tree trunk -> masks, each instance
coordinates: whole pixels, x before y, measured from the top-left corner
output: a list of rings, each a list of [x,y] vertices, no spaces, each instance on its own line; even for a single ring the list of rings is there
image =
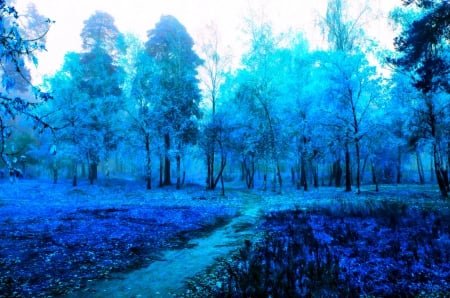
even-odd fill
[[[432,159],[430,159],[430,182],[434,182],[435,181],[434,177],[435,179],[435,171],[434,162],[434,158]],[[432,153],[432,156],[434,156],[434,153]]]
[[[361,181],[360,161],[360,145],[358,140],[357,139],[355,143],[356,155],[357,171],[356,175],[357,193],[359,194],[361,193],[360,189]]]
[[[98,164],[96,161],[92,166],[93,178],[94,180],[98,179]]]
[[[397,163],[396,168],[397,172],[396,181],[397,184],[401,184],[402,178],[402,150],[401,146],[398,146],[397,150]]]
[[[372,181],[375,186],[375,191],[378,192],[379,190],[379,186],[377,178],[375,166],[373,160],[371,160],[372,179]]]
[[[437,146],[436,142],[433,142],[433,150],[434,166],[436,177],[438,184],[442,197],[447,198],[448,198],[448,195],[447,186],[445,182],[445,177],[446,173],[442,166]]]
[[[56,184],[57,184],[58,180],[58,170],[56,162],[56,158],[54,156],[53,158],[52,165],[53,179],[53,183]]]
[[[221,180],[222,195],[223,196],[225,196],[224,180],[223,175],[222,174],[221,177],[220,181]]]
[[[328,186],[330,186],[331,187],[333,183],[335,173],[334,175],[334,163],[330,165],[329,168],[329,179]]]
[[[337,187],[341,187],[342,183],[342,173],[343,173],[341,165],[341,160],[340,158],[334,162],[333,165],[333,177],[335,182],[335,186]]]
[[[146,159],[146,186],[147,190],[150,190],[152,188],[151,183],[152,185],[151,171],[152,173],[151,162],[151,155],[150,140],[150,136],[148,133],[145,138]]]
[[[423,166],[420,154],[418,150],[416,150],[416,159],[418,172],[419,178],[419,184],[424,184],[425,182]]]
[[[294,167],[291,167],[291,179],[292,185],[295,185],[295,180],[296,182],[295,176],[295,172]]]
[[[345,171],[346,175],[345,179],[346,183],[346,187],[345,191],[348,192],[352,191],[351,186],[351,171],[350,167],[351,165],[350,159],[350,155],[348,143],[346,143],[345,148]]]
[[[16,174],[14,169],[10,164],[9,169],[9,175],[10,183],[13,184],[16,182]]]
[[[161,187],[165,184],[163,182],[164,170],[164,157],[161,153],[160,155],[159,172],[159,187]]]
[[[319,175],[318,164],[315,164],[314,169],[314,176],[313,174],[314,182],[314,188],[318,188],[319,186]]]
[[[432,146],[433,152],[434,168],[437,181],[442,197],[448,198],[448,194],[447,187],[444,176],[445,170],[444,170],[438,145],[439,139],[438,141],[436,129],[437,130],[436,118],[437,119],[433,108],[433,104],[427,101],[427,105],[429,109],[429,122],[431,135],[433,138]]]
[[[249,154],[250,161],[247,160],[247,156],[244,158],[243,167],[244,165],[245,175],[246,184],[248,189],[253,189],[254,187],[254,183],[255,165],[254,156],[253,154]]]
[[[169,154],[171,146],[170,142],[170,138],[169,134],[165,134],[164,137],[165,148],[165,152],[164,173],[164,180],[163,185],[171,185],[171,163]]]
[[[306,159],[304,155],[305,154],[302,154],[301,163],[301,174],[300,176],[301,186],[303,186],[304,191],[307,191],[308,189],[307,173],[306,164]]]
[[[246,157],[244,156],[242,160],[241,167],[241,175],[240,179],[241,181],[245,181],[246,179],[246,167],[245,163],[246,161]]]
[[[336,167],[337,165],[336,172],[336,178],[335,183],[336,187],[341,187],[342,185],[342,177],[343,173],[341,164],[341,160],[340,158],[337,162]]]
[[[266,191],[267,189],[267,172],[264,172],[263,177],[263,191]]]
[[[73,175],[72,186],[75,187],[77,186],[77,174],[78,170],[77,167],[77,163],[74,159],[73,164]]]
[[[280,166],[277,160],[277,175],[279,188],[279,192],[281,195],[282,189],[282,185],[283,183],[281,173]]]
[[[149,176],[147,176],[146,183],[146,188],[147,190],[151,190],[152,188],[152,184],[151,175]]]
[[[447,189],[450,193],[450,140],[447,145],[447,173],[446,177],[447,179]]]
[[[206,184],[206,189],[210,190],[214,189],[212,187],[211,181],[212,183],[211,176],[211,157],[209,153],[207,153],[206,156],[207,173]]]
[[[89,183],[92,185],[94,182],[98,177],[98,164],[95,162],[91,162],[89,165],[89,169],[88,173]]]
[[[249,188],[253,189],[254,188],[254,184],[255,168],[255,163],[253,157],[252,159],[251,166],[249,176]]]
[[[181,189],[181,157],[179,153],[177,153],[176,158],[176,170],[177,178],[176,185],[176,189]]]
[[[226,156],[224,152],[222,152],[221,157],[221,166],[218,174],[214,181],[212,182],[214,186],[214,190],[215,189],[220,179],[221,183],[222,183],[222,187],[224,187],[223,176],[223,172],[225,168],[226,164]],[[223,194],[224,193],[224,189],[222,189]]]
[[[214,175],[215,165],[215,157],[214,150],[215,150],[214,146],[212,146],[212,150],[210,160],[210,185],[212,188],[213,191],[216,187],[215,179]]]
[[[57,184],[58,182],[58,169],[54,167],[52,170],[53,170],[53,184]]]
[[[322,171],[321,180],[321,186],[324,187],[325,187],[325,177],[326,173],[325,175],[325,170]],[[326,167],[326,166],[323,162],[322,164],[322,169],[325,169]]]

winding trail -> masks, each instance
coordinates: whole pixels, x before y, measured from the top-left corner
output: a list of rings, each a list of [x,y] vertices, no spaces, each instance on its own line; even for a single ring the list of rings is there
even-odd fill
[[[213,264],[216,258],[225,256],[235,249],[242,246],[245,239],[251,239],[254,235],[258,224],[263,206],[260,201],[260,196],[253,194],[245,194],[242,206],[239,211],[239,215],[235,217],[226,225],[215,230],[209,235],[203,238],[191,239],[186,248],[180,249],[163,251],[162,257],[145,268],[122,274],[115,275],[113,279],[97,281],[81,291],[75,292],[65,297],[106,297],[110,298],[117,297],[174,297],[183,293],[186,280]]]

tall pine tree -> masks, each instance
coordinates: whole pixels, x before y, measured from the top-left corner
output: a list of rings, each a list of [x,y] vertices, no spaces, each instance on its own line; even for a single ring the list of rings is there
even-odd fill
[[[173,16],[167,15],[162,17],[153,30],[148,31],[149,39],[146,43],[146,50],[156,63],[158,70],[156,74],[161,105],[161,118],[157,119],[160,132],[163,137],[165,146],[164,179],[164,185],[171,185],[171,152],[175,156],[177,168],[177,188],[181,187],[182,182],[180,170],[181,152],[185,144],[196,142],[198,130],[197,121],[200,117],[199,104],[201,97],[197,75],[197,68],[203,62],[193,50],[193,41],[183,25]]]
[[[416,0],[404,0],[405,5],[415,5],[423,10],[422,16],[404,28],[400,35],[395,38],[395,46],[400,56],[388,59],[400,69],[411,73],[414,87],[422,93],[422,101],[421,106],[418,110],[421,126],[426,125],[423,131],[423,138],[429,140],[432,147],[435,173],[440,190],[443,197],[448,197],[449,186],[448,171],[450,160],[450,150],[447,154],[447,162],[445,158],[445,147],[450,148],[449,131],[445,124],[449,109],[448,103],[450,90],[450,82],[448,78],[450,73],[449,45],[450,41],[450,3],[446,1]]]

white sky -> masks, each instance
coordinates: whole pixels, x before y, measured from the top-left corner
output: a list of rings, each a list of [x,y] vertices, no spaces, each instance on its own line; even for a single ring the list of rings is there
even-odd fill
[[[55,21],[47,37],[47,53],[39,54],[39,69],[34,73],[38,76],[56,71],[62,62],[65,53],[69,51],[79,51],[81,44],[80,34],[84,22],[97,10],[103,11],[112,15],[119,30],[124,33],[130,32],[139,36],[143,42],[147,40],[146,32],[154,27],[161,15],[169,14],[175,16],[186,28],[195,41],[200,40],[205,25],[213,20],[218,26],[224,44],[231,47],[236,54],[245,42],[242,34],[243,18],[248,15],[250,8],[259,11],[263,10],[273,25],[276,32],[285,31],[291,28],[304,32],[313,47],[323,42],[320,31],[315,24],[319,16],[325,13],[327,0],[160,0],[17,0],[17,8],[23,11],[22,7],[30,2],[34,2],[39,12],[43,15]],[[387,18],[382,17],[368,24],[368,29],[378,40],[382,40],[387,46],[392,40],[392,34],[388,32]],[[372,10],[381,10],[384,15],[395,6],[401,4],[400,0],[369,0]],[[356,7],[362,0],[349,0]]]

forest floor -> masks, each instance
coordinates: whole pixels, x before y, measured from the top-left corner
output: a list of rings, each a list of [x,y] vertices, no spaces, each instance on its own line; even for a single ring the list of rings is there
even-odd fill
[[[321,188],[307,192],[286,188],[282,194],[258,190],[230,189],[224,198],[214,192],[207,192],[198,186],[189,186],[179,191],[169,188],[146,191],[135,182],[113,181],[99,185],[81,185],[74,188],[68,183],[54,185],[47,182],[22,180],[12,185],[6,181],[0,181],[0,297],[184,297],[227,296],[240,297],[270,295],[274,297],[315,295],[320,296],[385,296],[389,295],[445,297],[450,291],[450,203],[441,199],[435,187],[417,185],[385,186],[377,193],[368,188],[358,195],[333,188]]]

